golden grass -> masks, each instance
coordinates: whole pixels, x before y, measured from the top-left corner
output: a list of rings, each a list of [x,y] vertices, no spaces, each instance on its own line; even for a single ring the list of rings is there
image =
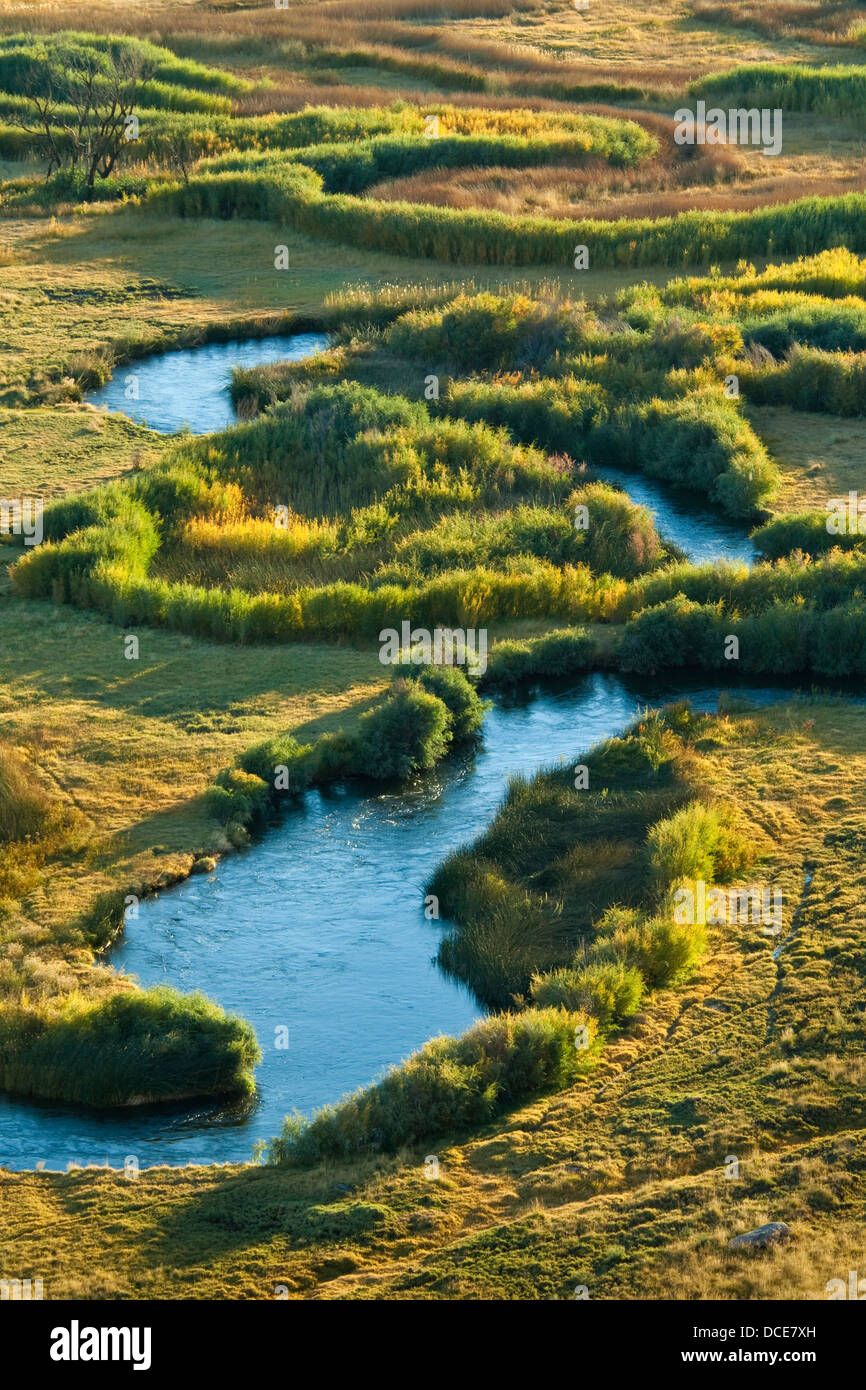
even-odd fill
[[[22,409],[0,409],[0,428],[3,438],[4,485],[14,481],[16,493],[43,497],[44,501],[119,478],[156,460],[165,448],[166,439],[120,416],[106,414],[91,407],[59,404],[51,406]]]
[[[856,35],[866,27],[866,6],[844,0],[775,0],[770,4],[765,0],[736,0],[732,3],[718,0],[692,0],[691,9],[696,18],[710,23],[734,25],[773,36],[788,38],[794,37],[820,44],[848,44],[856,42]]]
[[[749,406],[746,411],[750,421],[780,468],[781,484],[773,508],[780,512],[811,510],[824,510],[828,498],[847,494],[850,489],[862,491],[864,486],[864,460],[866,456],[866,419],[844,419],[772,406]]]

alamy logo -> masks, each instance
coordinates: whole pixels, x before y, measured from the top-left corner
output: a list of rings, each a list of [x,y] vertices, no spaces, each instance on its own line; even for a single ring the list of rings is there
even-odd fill
[[[50,1358],[55,1361],[132,1361],[134,1370],[148,1370],[151,1365],[151,1329],[147,1327],[81,1327],[78,1320],[73,1319],[69,1327],[55,1327],[51,1333]]]
[[[711,108],[708,112],[705,101],[699,99],[694,112],[684,108],[677,110],[674,118],[677,123],[674,134],[675,144],[682,145],[726,144],[762,146],[764,155],[778,155],[782,149],[783,112],[781,108],[737,108],[726,111],[720,108]]]
[[[481,676],[487,669],[487,630],[436,628],[432,633],[427,629],[412,629],[410,621],[402,621],[400,634],[395,628],[384,629],[379,632],[380,650],[379,659],[382,664],[449,665],[464,665]]]
[[[826,505],[827,513],[826,529],[830,535],[866,535],[866,497],[860,498],[856,490],[850,490],[847,499],[843,497],[829,498]]]
[[[0,1278],[0,1301],[41,1301],[44,1297],[43,1278],[29,1279],[15,1279]]]
[[[847,1299],[861,1301],[866,1299],[866,1278],[859,1278],[857,1271],[849,1269],[847,1287],[845,1280],[838,1278],[829,1280],[825,1287],[828,1300],[843,1300]]]
[[[23,536],[25,545],[38,545],[42,543],[43,535],[43,503],[41,498],[32,498],[24,497],[19,499],[10,499],[0,498],[0,536],[8,535]]]
[[[694,888],[684,886],[674,892],[674,924],[680,926],[689,925],[760,924],[765,935],[778,935],[782,928],[783,897],[780,890],[774,888],[771,898],[770,890],[708,888],[704,880],[697,880]]]

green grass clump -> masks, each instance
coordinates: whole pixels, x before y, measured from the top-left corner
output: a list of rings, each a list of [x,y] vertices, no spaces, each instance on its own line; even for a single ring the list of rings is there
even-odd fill
[[[222,769],[206,792],[206,803],[209,813],[224,825],[229,840],[236,846],[246,843],[248,829],[265,815],[271,801],[271,786],[258,775],[241,768]]]
[[[585,564],[596,574],[608,574],[627,579],[656,568],[666,557],[649,511],[633,503],[625,492],[597,482],[574,490],[565,509],[519,504],[495,515],[469,515],[459,512],[443,517],[433,529],[413,532],[395,545],[392,564],[376,572],[376,580],[405,577],[418,582],[424,577],[479,565],[509,571],[526,556],[560,566]]]
[[[563,450],[576,457],[584,450],[594,428],[607,420],[609,410],[607,392],[597,383],[568,375],[552,378],[517,380],[496,378],[490,381],[473,379],[450,382],[444,408],[454,414],[472,420],[485,420],[492,425],[507,427],[516,438],[556,451]]]
[[[202,994],[181,995],[171,988],[158,988],[94,1001],[68,995],[55,1010],[22,1009],[8,1004],[0,1012],[0,1085],[9,1092],[100,1106],[118,1106],[219,1094],[246,1094],[253,1089],[252,1067],[260,1060],[260,1051],[251,1025],[228,1014]]]
[[[647,839],[650,875],[658,890],[663,892],[680,879],[702,879],[708,882],[714,877],[715,853],[720,834],[719,814],[715,809],[698,801],[694,801],[682,807],[671,816],[653,825]]]
[[[431,666],[422,668],[418,681],[425,691],[439,699],[449,711],[451,734],[455,741],[465,740],[480,732],[483,722],[486,706],[462,671],[452,666]]]
[[[592,961],[620,961],[638,970],[649,990],[667,986],[688,974],[701,956],[706,946],[705,928],[700,924],[684,925],[675,924],[670,913],[647,918],[636,910],[627,910],[617,906],[608,910],[594,927],[595,939],[583,954],[582,959]]]
[[[866,675],[866,604],[860,592],[827,608],[797,599],[777,600],[759,612],[740,618],[723,612],[720,605],[698,603],[681,595],[644,611],[627,624],[619,651],[621,669],[649,674],[666,668],[731,669],[734,659],[729,639],[736,638],[738,644],[737,669],[748,674],[783,676],[810,673],[835,679]]]
[[[728,101],[749,107],[779,107],[786,111],[817,112],[861,121],[866,103],[866,68],[846,65],[817,67],[804,64],[765,63],[743,65],[702,77],[690,85],[690,93],[707,98],[709,103]]]
[[[796,302],[771,311],[744,315],[739,323],[744,342],[764,349],[775,357],[780,357],[797,345],[829,352],[862,352],[866,347],[866,306],[860,301],[827,301],[797,296]]]
[[[757,549],[767,560],[776,560],[798,551],[813,557],[818,557],[832,550],[853,550],[863,546],[866,536],[848,531],[840,535],[828,530],[828,512],[815,511],[803,513],[787,513],[776,517],[753,533],[753,539]]]
[[[583,628],[560,630],[537,638],[521,640],[507,639],[496,643],[489,657],[487,670],[479,682],[485,690],[508,690],[533,680],[569,676],[592,669],[597,659],[596,644]]]
[[[460,295],[444,307],[413,310],[399,318],[387,333],[387,344],[396,354],[422,360],[434,366],[444,362],[459,370],[491,370],[540,367],[556,353],[579,350],[585,341],[587,326],[585,309],[574,305],[550,306],[524,295],[504,296],[483,292],[475,295]]]

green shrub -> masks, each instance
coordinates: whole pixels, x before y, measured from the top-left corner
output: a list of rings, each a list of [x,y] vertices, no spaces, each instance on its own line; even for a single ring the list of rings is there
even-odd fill
[[[793,305],[779,308],[775,312],[747,315],[740,320],[740,327],[745,345],[761,347],[777,358],[797,345],[829,352],[861,352],[866,346],[866,306],[859,302],[810,301],[804,296]],[[810,364],[799,375],[808,377]]]
[[[206,792],[206,802],[209,813],[226,825],[235,825],[245,829],[266,812],[269,802],[272,786],[260,776],[240,768],[222,770]]]
[[[458,369],[474,371],[540,367],[557,353],[578,350],[585,339],[589,320],[584,306],[568,304],[559,307],[535,301],[524,295],[498,296],[488,292],[472,295],[461,294],[444,307],[414,310],[399,318],[387,332],[388,346],[397,355],[420,359],[432,365],[445,361]]]
[[[800,598],[774,600],[761,610],[743,618],[727,616],[715,605],[703,605],[680,597],[644,611],[627,624],[619,650],[620,665],[626,670],[652,672],[671,666],[711,669],[726,666],[725,652],[730,635],[739,642],[739,667],[744,673],[783,676],[812,672],[837,679],[866,674],[866,607],[857,593],[846,601],[841,593],[834,602],[805,604]],[[817,563],[804,572],[816,571],[825,584]]]
[[[161,93],[167,86],[235,95],[250,91],[254,84],[227,71],[208,67],[193,60],[180,58],[169,49],[137,38],[109,36],[79,31],[58,31],[50,34],[13,34],[0,38],[0,88],[7,92],[24,93],[34,65],[39,66],[49,61],[68,68],[84,55],[92,55],[102,63],[112,54],[122,61],[135,60],[153,72],[152,82]],[[141,105],[159,105],[157,101],[146,101],[146,88]]]
[[[722,660],[724,647],[722,627],[727,626],[734,630],[729,620],[725,622],[717,607],[698,603],[680,594],[666,602],[647,608],[627,624],[619,649],[619,661],[623,670],[649,674],[666,667],[715,668]]]
[[[587,449],[588,461],[636,468],[673,484],[697,489],[722,506],[729,515],[751,517],[760,503],[773,494],[779,475],[753,429],[740,413],[735,403],[714,392],[700,391],[675,400],[656,399],[620,413],[600,428]]]
[[[454,666],[425,666],[418,677],[418,684],[444,704],[449,712],[451,734],[454,741],[461,741],[479,732],[483,724],[485,705],[464,673]]]
[[[857,549],[863,546],[866,536],[851,533],[835,534],[828,531],[827,524],[828,517],[826,512],[815,511],[806,513],[787,513],[775,518],[754,532],[752,538],[759,553],[766,558],[772,560],[791,555],[796,550],[815,558],[834,549],[847,550]]]
[[[443,701],[414,683],[395,682],[394,690],[383,702],[361,716],[355,745],[354,770],[360,774],[376,778],[405,778],[418,771],[430,770],[447,751],[452,737],[450,711]]]
[[[587,528],[576,532],[583,541],[582,558],[595,573],[609,573],[627,580],[656,567],[661,557],[661,545],[652,516],[646,509],[633,503],[627,494],[603,483],[593,483],[576,490],[569,501],[578,517],[578,508],[586,508],[581,514],[587,521]]]
[[[273,788],[278,768],[285,767],[289,769],[291,781],[291,770],[302,757],[308,757],[312,750],[312,745],[301,745],[291,734],[285,734],[264,741],[246,750],[238,760],[243,771],[256,777]]]
[[[715,868],[715,852],[720,832],[719,816],[717,811],[699,801],[693,801],[679,809],[671,816],[653,825],[647,837],[647,849],[650,874],[659,892],[664,893],[680,879],[702,879],[708,882],[712,881]]]
[[[705,932],[701,925],[676,925],[671,914],[648,919],[642,917],[639,911],[615,907],[608,910],[595,928],[595,938],[586,955],[590,962],[619,961],[639,971],[650,990],[667,986],[690,971],[705,950]]]
[[[572,675],[592,669],[596,662],[596,644],[583,628],[560,630],[535,639],[498,641],[488,657],[488,667],[480,682],[484,689],[511,689],[525,682],[542,678],[552,678]]]
[[[59,1010],[51,1013],[5,1007],[0,1012],[0,1084],[4,1091],[99,1106],[114,1106],[183,1099],[215,1094],[248,1093],[253,1089],[252,1069],[261,1056],[252,1026],[228,1014],[200,993],[183,995],[164,987],[145,991],[113,995],[108,1000],[90,1001],[74,996],[65,1000]]]
[[[845,417],[866,415],[866,352],[824,351],[803,347],[798,342],[788,350],[785,361],[778,365],[757,364],[747,361],[738,363],[737,370],[741,389],[749,400],[757,404],[786,405],[799,410],[819,412]]]
[[[639,970],[620,961],[593,962],[576,968],[559,969],[532,979],[531,994],[534,1005],[539,1008],[561,1007],[572,1012],[582,1012],[596,1019],[600,1028],[606,1029],[623,1023],[638,1010],[643,994],[644,982]]]
[[[452,381],[442,404],[449,412],[470,420],[483,420],[494,426],[506,426],[516,439],[555,451],[562,450],[579,458],[593,429],[607,418],[609,408],[606,390],[597,383],[567,374],[562,376],[513,382],[507,379]]]

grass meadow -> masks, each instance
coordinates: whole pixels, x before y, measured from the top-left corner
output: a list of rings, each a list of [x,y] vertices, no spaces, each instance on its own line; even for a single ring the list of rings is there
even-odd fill
[[[472,991],[487,1016],[461,1037],[434,1037],[400,1065],[311,1117],[293,1117],[247,1165],[145,1168],[134,1190],[117,1172],[13,1172],[0,1166],[5,1253],[19,1277],[44,1277],[54,1299],[271,1298],[278,1284],[294,1299],[556,1299],[584,1283],[600,1299],[817,1299],[862,1250],[864,709],[856,694],[866,673],[866,553],[862,532],[829,533],[827,503],[861,488],[866,407],[866,186],[863,179],[866,6],[674,0],[650,21],[635,0],[576,10],[538,0],[305,0],[285,9],[0,3],[0,498],[43,498],[44,543],[0,535],[0,1086],[11,1097],[106,1108],[253,1096],[260,1047],[250,1024],[199,993],[139,986],[104,963],[124,924],[123,899],[166,890],[222,855],[249,850],[288,789],[287,810],[311,787],[409,785],[483,733],[485,708],[598,670],[665,683],[700,673],[725,690],[734,640],[741,673],[786,689],[767,710],[730,695],[711,716],[677,702],[590,750],[574,732],[589,788],[558,764],[514,781],[483,833],[444,856],[426,887],[443,906],[438,965]],[[152,352],[299,331],[328,333],[328,347],[309,360],[234,371],[235,424],[208,435],[164,434],[93,406],[87,393]],[[34,73],[83,70],[98,96],[134,81],[138,134],[101,155],[76,136],[76,84],[58,85],[44,122],[33,120]],[[487,631],[490,661],[477,679],[425,661],[394,680],[379,658],[380,633],[403,622]],[[785,147],[775,162],[753,147],[677,145],[674,112],[697,101],[784,109]],[[621,476],[753,536],[755,564],[692,562]],[[675,894],[700,883],[740,893],[780,884],[790,913],[779,947],[742,921],[674,923]],[[728,1238],[772,1219],[789,1222],[797,1240],[754,1258],[727,1249]],[[743,1159],[742,1183],[723,1180],[729,1153]],[[432,1147],[442,1180],[424,1178]]]

